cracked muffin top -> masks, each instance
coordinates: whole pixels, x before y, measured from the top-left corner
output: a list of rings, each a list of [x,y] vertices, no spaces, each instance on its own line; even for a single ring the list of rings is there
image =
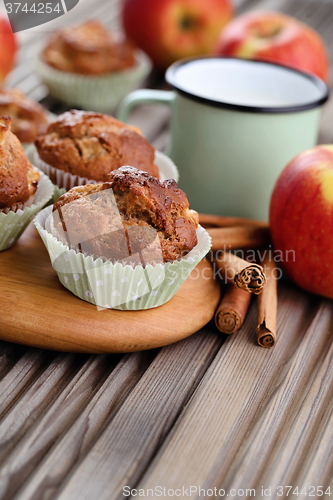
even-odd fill
[[[19,139],[20,141],[29,143],[34,141],[38,135],[46,131],[48,120],[46,112],[42,106],[28,97],[18,89],[14,88],[6,88],[0,87],[0,116],[10,116],[12,121],[11,130]]]
[[[43,60],[49,65],[61,71],[85,75],[103,75],[111,72],[123,70],[131,67],[136,64],[133,47],[129,42],[125,41],[116,40],[101,23],[94,21],[89,21],[81,25],[69,27],[67,27],[57,32],[51,36],[42,54]]]
[[[145,264],[158,261],[158,255],[165,262],[181,259],[197,245],[198,213],[189,209],[189,204],[185,193],[179,189],[176,182],[172,179],[161,181],[147,173],[128,166],[125,166],[109,174],[109,181],[99,184],[74,187],[58,199],[53,208],[55,230],[73,247],[78,251],[95,256],[103,257],[114,262],[118,261]]]
[[[153,147],[141,134],[140,129],[125,124],[108,115],[97,113],[72,110],[59,116],[57,120],[49,125],[45,134],[38,137],[35,142],[40,158],[49,165],[75,175],[100,182],[108,181],[108,174],[124,165],[130,165],[136,168],[147,172],[154,176],[159,177],[158,168],[154,163],[155,151]]]
[[[9,116],[0,117],[0,209],[8,208],[12,207],[18,203],[25,203],[35,194],[40,176],[38,172],[32,167],[26,156],[23,148],[18,138],[10,130],[11,124],[11,120]]]

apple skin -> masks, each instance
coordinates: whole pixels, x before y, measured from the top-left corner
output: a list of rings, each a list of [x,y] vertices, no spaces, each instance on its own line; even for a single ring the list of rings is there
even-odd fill
[[[15,60],[15,56],[17,49],[17,44],[15,35],[12,31],[10,24],[7,18],[0,16],[0,83],[3,82],[8,73],[10,72],[13,67]]]
[[[318,146],[302,153],[293,159],[282,172],[273,191],[270,207],[270,221],[272,240],[275,248],[283,258],[281,264],[291,279],[301,287],[310,292],[328,297],[333,299],[333,145],[328,146]]]
[[[275,12],[258,12],[242,15],[231,22],[221,34],[214,51],[220,55],[225,55],[248,59],[264,60],[274,62],[316,75],[328,83],[330,75],[329,59],[325,45],[319,34],[310,27],[291,17]]]
[[[191,56],[211,54],[222,28],[229,22],[233,15],[233,10],[230,0],[124,0],[122,13],[123,25],[127,37],[150,56],[155,66],[161,69],[165,69],[176,60]]]

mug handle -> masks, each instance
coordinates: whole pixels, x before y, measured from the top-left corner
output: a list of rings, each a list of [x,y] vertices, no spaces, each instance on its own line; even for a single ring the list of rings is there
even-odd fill
[[[172,91],[155,90],[147,89],[140,89],[131,93],[124,98],[120,105],[117,115],[119,120],[126,123],[133,108],[139,105],[150,104],[164,104],[172,107],[176,97],[176,93]]]

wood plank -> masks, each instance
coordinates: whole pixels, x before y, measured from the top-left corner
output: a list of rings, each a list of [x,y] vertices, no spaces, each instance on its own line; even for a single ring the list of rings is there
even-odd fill
[[[129,123],[136,126],[140,128],[147,139],[152,143],[157,140],[165,129],[167,123],[168,123],[170,115],[170,109],[166,106],[140,106],[135,109],[131,114],[130,118]]]
[[[305,371],[309,378],[325,347],[329,334],[327,330],[327,315],[322,318],[318,312],[312,331],[318,336],[310,345],[306,342],[311,336],[310,332],[304,339],[304,330],[311,321],[313,311],[309,310],[309,299],[302,293],[289,286],[280,288],[279,293],[278,327],[279,335],[277,344],[270,352],[255,345],[255,312],[253,308],[243,328],[237,335],[227,338],[211,366],[158,454],[139,483],[138,488],[152,488],[157,485],[162,485],[168,488],[178,488],[194,486],[205,488],[220,487],[232,467],[237,474],[242,470],[239,479],[243,477],[244,471],[238,467],[237,454],[243,447],[252,432],[258,431],[256,424],[266,408],[270,406],[272,398],[285,379],[289,377],[301,352],[308,350],[310,361]],[[273,429],[265,428],[265,431],[274,433]],[[281,407],[275,411],[284,411]],[[192,498],[200,498],[197,494]]]
[[[0,382],[0,418],[2,418],[9,410],[13,404],[18,398],[23,396],[23,393],[29,386],[39,375],[45,362],[45,355],[41,350],[29,349],[26,352],[17,362],[7,374]]]
[[[28,349],[24,346],[19,346],[16,350],[16,345],[2,341],[0,341],[0,382],[8,374],[13,367],[24,354]]]
[[[111,369],[118,357],[114,356],[97,356],[91,367],[95,373],[92,378],[93,372],[82,372],[81,377],[76,386],[72,385],[71,391],[50,407],[26,437],[15,449],[7,460],[2,470],[5,474],[7,489],[4,489],[4,480],[0,481],[2,497],[10,498],[19,488],[25,480],[27,480],[15,497],[21,499],[41,499],[45,500],[51,498],[55,492],[78,461],[87,451],[95,438],[101,432],[107,421],[113,417],[114,413],[145,370],[156,353],[125,355],[113,370]],[[92,392],[92,396],[82,412],[78,412],[77,399],[83,395],[87,400],[87,395]],[[34,470],[31,480],[28,475]],[[92,391],[97,382],[96,392]],[[104,371],[110,375],[105,377]]]
[[[332,319],[332,306],[328,301],[322,303],[289,364],[288,369],[278,388],[246,437],[238,454],[223,481],[223,487],[229,490],[233,488],[255,488],[258,492],[263,485],[264,489],[271,487],[274,493],[280,485],[298,485],[301,489],[308,482],[306,471],[312,461],[312,455],[320,450],[322,441],[321,436],[325,430],[333,431],[332,422],[328,425],[333,409],[333,347],[330,327]],[[322,484],[326,490],[325,478],[320,476],[318,484]],[[242,476],[238,475],[238,470],[244,470]],[[330,445],[331,455],[333,450],[333,441]]]
[[[58,494],[58,499],[103,500],[122,498],[122,489],[124,485],[133,484],[138,480],[168,433],[221,345],[221,337],[205,329],[190,338],[174,345],[163,348],[137,384],[113,419],[74,471]]]
[[[81,361],[77,357],[69,355],[57,355],[50,353],[44,353],[45,368],[39,376],[27,389],[1,421],[0,432],[0,462],[3,463],[14,448],[33,425],[36,420],[41,416],[49,404],[51,404],[57,396],[82,367],[83,361],[87,359],[82,356]],[[92,362],[88,360],[88,366]]]

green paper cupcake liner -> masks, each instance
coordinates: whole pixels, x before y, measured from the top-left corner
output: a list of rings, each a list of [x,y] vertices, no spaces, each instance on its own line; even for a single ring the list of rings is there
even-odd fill
[[[198,243],[184,259],[170,263],[134,267],[120,263],[113,263],[79,253],[65,245],[49,232],[46,228],[50,228],[48,219],[53,211],[51,206],[41,211],[34,220],[35,225],[47,249],[53,266],[57,273],[60,281],[65,288],[81,299],[99,307],[122,310],[137,310],[148,309],[162,305],[171,299],[192,271],[208,252],[211,247],[211,239],[206,231],[200,225],[197,231]]]
[[[36,70],[42,80],[48,88],[51,95],[66,103],[70,106],[76,106],[86,110],[90,110],[100,112],[114,110],[123,98],[134,89],[138,87],[149,74],[152,66],[150,60],[143,52],[138,50],[136,54],[137,65],[132,68],[100,76],[89,76],[81,75],[60,71],[43,62],[39,56],[36,65]]]
[[[66,189],[64,188],[60,188],[56,185],[53,185],[53,195],[50,201],[49,201],[48,205],[53,205],[60,197],[61,196],[66,193]]]
[[[6,214],[0,211],[0,251],[4,251],[14,245],[36,214],[49,202],[53,194],[53,185],[47,176],[42,172],[40,172],[40,179],[33,204],[28,207],[15,211],[10,211]]]

